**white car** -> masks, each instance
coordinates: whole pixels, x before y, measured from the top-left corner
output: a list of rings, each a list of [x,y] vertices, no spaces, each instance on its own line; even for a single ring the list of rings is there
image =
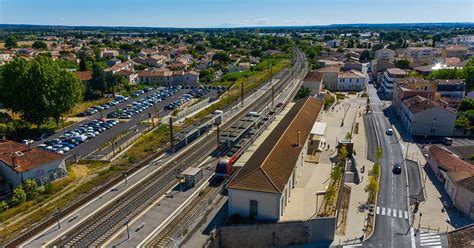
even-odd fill
[[[393,135],[393,129],[392,128],[388,128],[386,131],[386,134],[389,135]]]

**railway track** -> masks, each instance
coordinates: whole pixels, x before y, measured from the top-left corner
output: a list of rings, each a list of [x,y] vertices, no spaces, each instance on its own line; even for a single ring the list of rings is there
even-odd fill
[[[192,147],[173,159],[159,170],[154,173],[145,180],[136,185],[116,200],[110,203],[59,238],[53,241],[49,246],[64,247],[76,247],[99,246],[102,244],[123,226],[127,221],[132,219],[136,216],[178,183],[176,176],[184,169],[194,164],[202,162],[206,157],[210,155],[210,151],[214,151],[215,145],[216,135],[213,131],[200,141],[190,144]],[[253,103],[243,108],[240,113],[234,116],[222,126],[224,131],[249,111],[260,111],[272,100],[271,91],[267,91]],[[294,76],[293,73],[285,75],[275,87],[277,91],[283,89],[290,78]],[[302,70],[304,65],[301,60],[301,54],[297,54],[298,58],[294,65],[296,70]]]
[[[215,186],[216,180],[212,180],[205,188],[200,191],[200,194],[187,204],[185,208],[173,218],[170,222],[166,224],[164,228],[144,244],[145,247],[168,247],[173,240],[173,236],[182,230],[185,225],[189,224],[189,220],[201,211],[205,210],[209,204],[211,204],[214,200],[218,193],[222,193],[224,190],[227,184],[231,179],[232,177],[225,179],[219,187]],[[274,120],[274,115],[273,118],[268,119],[263,125],[266,127],[270,123]],[[294,98],[294,94],[290,94],[290,99]],[[233,173],[234,177],[236,175],[237,171]],[[249,141],[250,145],[253,142]]]

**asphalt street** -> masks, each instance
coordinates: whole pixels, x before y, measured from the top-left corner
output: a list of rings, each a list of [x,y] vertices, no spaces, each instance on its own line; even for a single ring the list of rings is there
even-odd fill
[[[368,92],[371,104],[372,113],[365,119],[369,122],[373,128],[373,132],[368,132],[367,135],[370,150],[379,145],[383,150],[383,155],[380,161],[381,165],[381,169],[380,180],[376,210],[375,229],[371,237],[364,242],[363,247],[412,247],[415,245],[413,233],[410,228],[408,203],[407,180],[406,168],[400,144],[395,135],[385,135],[386,129],[392,127],[385,115],[384,110],[385,105],[378,97],[375,89],[373,85],[368,85]],[[397,175],[392,173],[392,166],[396,163],[402,164],[402,173]],[[368,152],[374,154],[374,150]]]

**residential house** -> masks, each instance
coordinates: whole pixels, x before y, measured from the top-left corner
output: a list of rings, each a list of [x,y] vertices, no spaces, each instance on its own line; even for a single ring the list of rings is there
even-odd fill
[[[371,67],[372,76],[371,80],[374,81],[376,81],[378,85],[381,85],[382,81],[382,78],[383,74],[387,69],[391,68],[395,68],[395,67],[394,63],[390,60],[386,59],[377,59],[371,61]]]
[[[290,110],[272,132],[262,145],[258,147],[246,164],[241,168],[228,184],[228,209],[229,216],[236,215],[246,218],[268,221],[278,221],[285,212],[286,207],[291,198],[295,185],[299,179],[307,148],[307,140],[313,125],[316,121],[323,106],[323,102],[312,97],[299,100]]]
[[[363,65],[359,61],[353,60],[349,60],[351,61],[346,62],[342,68],[345,71],[355,70],[361,72],[362,72]]]
[[[468,50],[466,46],[462,45],[449,45],[442,50],[442,54],[443,58],[450,58],[455,57],[460,59],[461,61],[465,59]]]
[[[83,82],[83,83],[86,89],[90,88],[89,87],[89,82],[92,78],[92,73],[89,71],[77,71],[73,73]]]
[[[474,165],[463,160],[446,148],[437,145],[433,145],[428,148],[429,154],[428,163],[439,181],[444,182],[444,188],[452,201],[453,205],[459,210],[468,216],[472,220],[474,220]]]
[[[3,191],[10,191],[22,184],[28,179],[35,180],[39,186],[44,185],[45,182],[50,182],[62,178],[66,176],[66,169],[64,156],[56,153],[45,151],[41,149],[29,147],[23,144],[12,141],[0,140],[0,174],[2,175],[4,183],[1,187]]]
[[[121,61],[122,60],[115,58],[114,58],[107,60],[106,63],[108,67],[111,67],[115,65],[120,63]]]
[[[474,236],[472,235],[474,232],[474,224],[469,224],[451,231],[447,234],[448,243],[448,247],[465,248],[472,248],[472,247],[474,240]]]
[[[411,136],[451,136],[453,135],[457,114],[455,110],[451,108],[445,103],[431,100],[418,95],[402,100],[401,115],[401,120],[403,125]]]
[[[456,208],[467,215],[474,220],[474,176],[467,172],[463,171],[455,171],[447,172],[441,171],[445,179],[444,188]],[[473,206],[471,209],[471,204]]]
[[[122,62],[112,66],[105,69],[104,70],[105,73],[109,73],[114,74],[120,71],[125,70],[134,70],[134,63],[131,61],[125,61],[123,62]]]
[[[408,60],[412,63],[430,63],[433,61],[435,54],[435,49],[431,47],[408,47],[408,48],[401,50],[401,56],[398,56],[404,58]]]
[[[143,70],[138,73],[138,82],[146,84],[158,84],[166,86],[170,86],[178,84],[180,85],[184,85],[197,84],[199,80],[199,73],[192,71],[172,71],[165,69],[156,69],[154,70]]]
[[[178,62],[176,63],[171,64],[167,65],[166,64],[166,68],[173,71],[182,70],[187,70],[187,65],[183,63]]]
[[[354,70],[350,70],[350,71],[343,72],[339,72],[338,74],[337,89],[340,91],[361,91],[365,89],[365,87],[366,77],[360,72]]]
[[[115,50],[109,50],[107,49],[103,51],[101,57],[108,59],[114,58],[119,56],[119,51]]]
[[[434,82],[437,86],[437,91],[443,101],[447,102],[451,105],[455,106],[461,102],[465,95],[466,85],[464,79],[457,79],[445,80],[437,79],[439,80],[434,80]]]
[[[311,95],[316,95],[320,93],[321,92],[322,84],[324,73],[316,71],[311,71],[307,73],[303,80],[303,87],[307,88],[311,90]]]
[[[392,60],[395,58],[396,54],[396,52],[390,49],[384,48],[375,51],[375,58],[381,60],[379,59]]]
[[[134,62],[142,64],[153,67],[163,67],[168,59],[168,58],[162,55],[153,55],[149,57],[137,57],[133,59]]]
[[[393,81],[397,78],[404,78],[407,76],[407,72],[405,70],[397,68],[388,68],[383,74],[382,81],[380,89],[381,92],[385,94],[385,96],[391,98],[393,93],[395,83]]]
[[[135,72],[130,70],[121,70],[115,73],[115,74],[123,77],[132,85],[136,85],[138,80],[137,81],[138,75],[139,74]]]
[[[320,59],[314,62],[322,67],[328,67],[335,66],[342,67],[344,66],[344,62],[340,61],[336,61],[331,59]]]
[[[399,104],[402,100],[417,94],[429,99],[435,100],[435,96],[437,89],[437,84],[431,81],[424,79],[412,77],[406,77],[402,78],[394,78],[393,83],[393,87],[392,100],[396,107],[402,107]]]
[[[337,90],[338,76],[339,71],[340,73],[340,67],[336,66],[332,66],[328,67],[324,67],[317,70],[318,72],[323,73],[323,79],[322,83],[324,87],[325,88],[329,90]]]

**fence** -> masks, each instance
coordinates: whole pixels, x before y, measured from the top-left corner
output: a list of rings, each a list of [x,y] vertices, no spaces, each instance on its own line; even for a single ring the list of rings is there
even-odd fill
[[[179,112],[178,113],[176,116],[177,119],[180,119],[186,117],[191,114],[199,110],[208,106],[210,102],[210,98],[209,97],[205,99],[193,105],[192,105],[185,109]]]

